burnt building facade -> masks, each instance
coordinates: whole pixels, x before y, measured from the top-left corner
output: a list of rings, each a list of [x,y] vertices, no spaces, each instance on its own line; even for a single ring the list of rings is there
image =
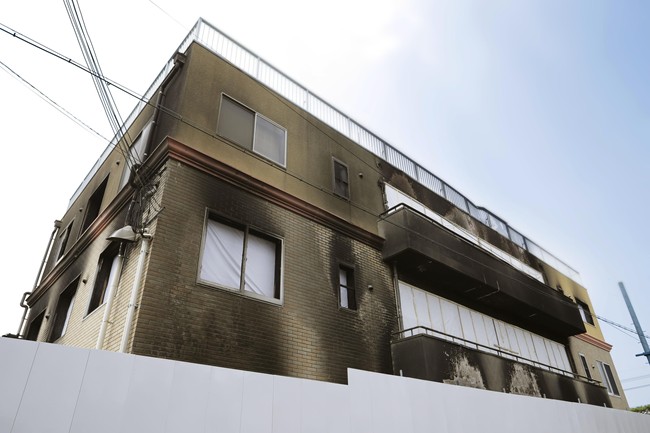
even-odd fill
[[[147,102],[136,108],[125,124],[126,131],[102,155],[71,200],[69,209],[60,221],[38,286],[28,298],[29,312],[22,338],[283,375],[345,383],[348,367],[488,389],[624,408],[627,404],[585,288],[577,282],[577,273],[487,210],[477,206],[428,171],[203,21],[199,22],[147,92]]]

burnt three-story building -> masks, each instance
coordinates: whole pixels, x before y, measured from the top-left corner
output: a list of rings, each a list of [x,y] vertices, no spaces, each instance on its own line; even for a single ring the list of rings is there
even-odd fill
[[[585,287],[578,283],[577,273],[491,212],[476,205],[439,178],[205,22],[200,20],[147,92],[146,99],[125,122],[123,135],[115,138],[71,199],[69,209],[58,222],[41,280],[27,300],[29,314],[21,338],[341,383],[346,383],[348,367],[500,391],[624,408],[627,404]]]

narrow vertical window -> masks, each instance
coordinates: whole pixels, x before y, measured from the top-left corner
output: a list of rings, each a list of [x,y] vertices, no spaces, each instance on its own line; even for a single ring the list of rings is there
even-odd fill
[[[620,395],[618,388],[614,379],[613,373],[609,365],[601,361],[597,361],[597,363],[602,380],[603,384],[607,387],[609,393],[613,395]]]
[[[84,218],[83,223],[81,229],[82,234],[95,220],[99,215],[105,191],[107,184],[108,176],[97,188],[93,193],[88,201]]]
[[[585,372],[585,376],[590,380],[592,380],[592,377],[590,371],[589,366],[587,362],[586,358],[583,354],[579,354],[583,368]]]
[[[36,341],[38,337],[41,328],[45,313],[45,311],[43,311],[39,314],[30,322],[28,330],[25,337],[26,340]]]
[[[127,155],[125,155],[125,162],[119,188],[120,191],[131,179],[134,174],[142,163],[145,157],[146,146],[150,135],[152,123],[148,123],[142,131],[131,145]]]
[[[65,253],[66,248],[68,243],[74,220],[72,222],[71,221],[60,236],[59,247],[57,255],[57,260],[59,260]]]
[[[55,311],[54,322],[50,335],[49,342],[53,342],[55,341],[64,335],[67,329],[73,308],[75,296],[79,280],[78,277],[63,291],[59,297]]]
[[[97,267],[97,272],[87,312],[89,314],[103,304],[104,302],[112,275],[113,263],[118,255],[119,248],[117,244],[111,244],[100,256]]]
[[[342,308],[353,310],[357,310],[356,294],[354,282],[354,273],[352,269],[344,266],[339,266],[339,303]]]
[[[576,298],[576,302],[583,322],[593,325],[595,324],[592,314],[589,308],[588,304]]]
[[[349,183],[348,168],[345,164],[340,161],[333,159],[333,190],[335,194],[345,199],[349,199]]]

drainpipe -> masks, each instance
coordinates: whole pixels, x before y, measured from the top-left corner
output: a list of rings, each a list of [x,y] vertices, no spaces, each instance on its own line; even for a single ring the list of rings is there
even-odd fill
[[[174,56],[174,65],[169,73],[160,86],[160,91],[158,92],[151,130],[147,139],[147,143],[145,143],[145,152],[148,153],[151,151],[151,147],[154,137],[154,133],[160,119],[161,106],[163,106],[167,91],[167,88],[182,66],[185,64],[186,58],[184,54],[177,52]]]
[[[24,310],[19,326],[17,333],[17,338],[22,338],[21,333],[24,326],[25,321],[29,308],[29,307],[25,302],[26,298],[30,295],[31,295],[31,292],[25,292],[21,300],[20,305]]]
[[[96,345],[96,349],[100,350],[102,349],[113,303],[118,286],[122,270],[124,258],[124,243],[121,242],[118,255],[114,259],[111,266],[110,276],[107,285],[108,295],[107,299]]]
[[[141,282],[144,269],[145,261],[152,235],[147,232],[145,228],[141,234],[142,240],[138,261],[131,293],[130,302],[129,301],[122,339],[119,352],[126,353],[127,346],[131,330],[136,307],[136,303],[142,282]]]
[[[61,226],[61,220],[54,220],[54,228],[52,232],[45,252],[34,283],[33,289],[36,289],[39,283],[42,276],[43,271],[48,258],[56,235]],[[22,318],[20,322],[17,334],[17,338],[22,338],[22,333],[27,315],[29,310],[29,306],[25,302],[27,298],[33,292],[25,292],[21,300],[20,305],[24,310]]]
[[[61,221],[55,219],[54,224],[54,228],[51,234],[51,236],[40,266],[37,275],[36,279],[34,283],[34,289],[37,287],[41,279],[43,270],[49,256],[56,234],[61,226]]]

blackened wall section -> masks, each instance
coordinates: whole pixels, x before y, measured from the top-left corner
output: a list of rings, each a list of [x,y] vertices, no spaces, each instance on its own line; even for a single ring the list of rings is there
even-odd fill
[[[166,168],[162,198],[163,211],[157,222],[137,322],[132,353],[269,373],[345,383],[347,367],[388,373],[392,372],[390,356],[390,333],[396,329],[395,306],[390,270],[383,262],[380,250],[269,202],[251,193],[177,161],[169,160]],[[284,303],[278,305],[254,299],[226,290],[197,283],[202,237],[207,209],[283,239],[284,253],[283,263]],[[358,311],[339,309],[338,292],[338,268],[340,263],[354,265]]]

